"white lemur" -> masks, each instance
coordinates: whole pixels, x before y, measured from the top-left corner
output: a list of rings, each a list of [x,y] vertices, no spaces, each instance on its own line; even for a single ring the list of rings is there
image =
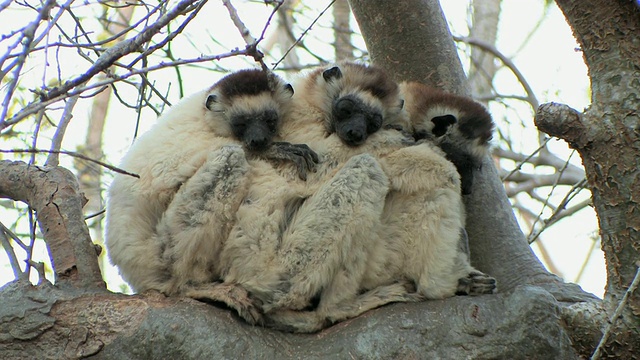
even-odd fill
[[[329,237],[324,228],[308,228],[281,261],[287,270],[281,278],[289,283],[272,299],[261,298],[266,324],[279,329],[297,332],[314,332],[331,323],[358,315],[367,310],[389,302],[445,298],[457,293],[492,292],[496,281],[472,268],[465,253],[459,247],[459,234],[464,225],[464,213],[461,199],[460,178],[454,165],[445,158],[445,154],[428,141],[412,144],[403,133],[393,128],[410,126],[406,113],[402,111],[402,103],[397,85],[381,69],[352,63],[341,63],[336,66],[325,67],[312,72],[298,84],[290,119],[283,124],[281,136],[288,141],[307,144],[319,154],[322,160],[316,173],[310,175],[308,183],[323,183],[336,172],[350,171],[343,165],[357,154],[368,153],[376,159],[389,181],[389,186],[370,190],[370,203],[375,204],[377,199],[383,199],[383,204],[376,204],[376,211],[355,218],[349,227],[338,229],[339,237]],[[296,213],[284,234],[294,234],[300,229],[295,225],[309,220]],[[319,297],[319,303],[313,311],[296,311],[305,309],[314,297]],[[335,192],[340,188],[349,190],[349,181],[331,183]],[[330,217],[333,209],[327,207],[325,216]],[[253,295],[256,289],[249,286],[249,290]]]
[[[293,88],[276,76],[259,70],[244,70],[227,75],[211,87],[182,99],[161,116],[154,127],[137,139],[122,161],[120,167],[139,175],[139,179],[117,173],[108,191],[105,237],[109,257],[124,279],[136,293],[154,288],[169,295],[188,292],[217,278],[220,251],[233,224],[235,213],[243,200],[250,181],[251,168],[268,166],[261,159],[277,162],[294,162],[297,176],[304,180],[318,158],[307,146],[276,142],[281,120],[287,114]],[[207,216],[213,211],[221,216],[215,217]]]

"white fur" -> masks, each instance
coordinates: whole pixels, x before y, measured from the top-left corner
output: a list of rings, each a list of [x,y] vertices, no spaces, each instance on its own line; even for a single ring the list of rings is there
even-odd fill
[[[299,239],[301,248],[305,248],[305,257],[312,258],[306,263],[322,265],[303,267],[297,266],[289,288],[284,296],[265,307],[267,318],[275,327],[302,332],[318,331],[329,322],[339,321],[392,301],[413,301],[425,299],[438,299],[455,295],[459,278],[464,278],[473,270],[468,263],[460,262],[458,250],[460,229],[465,225],[458,172],[440,150],[428,144],[407,147],[405,136],[396,130],[381,130],[371,135],[361,147],[346,147],[335,134],[329,134],[326,129],[328,102],[332,101],[333,84],[326,90],[319,72],[315,72],[296,88],[291,116],[282,129],[283,138],[294,143],[305,143],[318,152],[323,161],[318,172],[310,176],[309,183],[323,184],[329,181],[334,192],[351,193],[349,175],[352,170],[345,165],[360,154],[369,154],[380,166],[389,183],[389,187],[372,188],[361,203],[371,207],[369,214],[360,214],[355,222],[331,232],[324,227],[315,227]],[[358,77],[346,71],[338,92],[360,94],[357,89]],[[386,108],[385,123],[408,122],[405,112]],[[320,303],[314,312],[291,311],[301,307],[320,289]],[[336,214],[344,215],[328,207],[322,216],[332,220]],[[383,107],[378,100],[366,95],[364,101]],[[415,283],[417,293],[410,294],[406,287]],[[388,99],[387,104],[398,103],[400,98]],[[335,254],[322,249],[342,249]],[[333,273],[325,271],[325,265],[333,269]],[[295,257],[285,263],[295,263]],[[361,290],[370,290],[359,296]],[[344,179],[341,183],[336,178]]]

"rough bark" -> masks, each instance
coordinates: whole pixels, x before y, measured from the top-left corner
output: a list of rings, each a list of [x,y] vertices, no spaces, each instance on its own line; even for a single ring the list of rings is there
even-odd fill
[[[581,154],[599,223],[607,269],[607,282],[604,305],[611,313],[620,301],[635,277],[640,257],[640,208],[637,203],[640,198],[640,178],[638,170],[638,160],[640,156],[640,84],[638,80],[640,65],[640,43],[638,35],[640,31],[640,9],[634,1],[613,1],[604,3],[595,0],[577,1],[556,0],[572,28],[583,54],[591,78],[592,105],[582,114],[563,105],[555,104],[545,104],[540,107],[536,116],[536,124],[541,130],[565,140]],[[617,321],[609,341],[604,348],[603,357],[629,358],[640,349],[640,294],[631,294],[623,314]]]
[[[67,169],[60,167],[52,167],[30,166],[23,162],[0,161],[0,198],[7,198],[28,203],[35,210],[39,226],[50,251],[55,272],[56,282],[59,286],[71,285],[84,288],[105,288],[97,262],[96,251],[92,244],[90,236],[82,214],[82,208],[86,201],[79,189],[78,183],[74,175]]]
[[[408,80],[417,80],[456,93],[467,94],[466,81],[459,58],[444,16],[437,0],[415,0],[392,2],[380,0],[369,1],[365,0],[349,0],[350,4],[366,43],[372,62],[390,71],[397,81]]]
[[[44,358],[62,359],[88,357],[111,359],[195,359],[209,358],[224,359],[240,358],[255,359],[396,359],[401,358],[418,359],[466,359],[524,358],[531,359],[578,359],[569,338],[559,323],[560,307],[554,298],[542,289],[528,287],[520,288],[509,294],[479,297],[462,297],[416,304],[396,304],[371,311],[358,318],[344,322],[315,335],[292,335],[248,325],[231,315],[230,311],[188,299],[166,298],[158,293],[130,296],[107,293],[77,293],[62,291],[48,284],[38,287],[16,282],[0,289],[3,305],[0,309],[0,351],[5,359]]]

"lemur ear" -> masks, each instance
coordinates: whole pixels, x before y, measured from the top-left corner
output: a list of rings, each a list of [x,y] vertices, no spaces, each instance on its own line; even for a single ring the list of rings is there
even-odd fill
[[[214,110],[213,107],[214,105],[217,101],[217,95],[213,94],[209,94],[206,99],[205,104],[205,105],[207,109],[212,111]]]
[[[284,88],[285,90],[286,91],[290,93],[290,96],[293,96],[294,92],[294,90],[291,84],[285,84]]]
[[[336,66],[324,71],[322,75],[325,80],[325,81],[329,82],[333,79],[339,79],[342,77],[342,73],[339,67]]]
[[[450,125],[456,124],[457,120],[455,116],[448,114],[450,115],[445,115],[432,118],[431,121],[435,125],[431,132],[437,137],[443,136],[447,131]]]

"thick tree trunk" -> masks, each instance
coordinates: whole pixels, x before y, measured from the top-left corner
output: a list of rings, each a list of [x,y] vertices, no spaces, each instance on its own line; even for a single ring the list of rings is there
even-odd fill
[[[592,105],[582,114],[565,106],[547,103],[539,108],[535,121],[541,130],[565,140],[581,154],[599,221],[602,246],[606,260],[608,278],[604,303],[611,313],[617,307],[636,275],[640,257],[640,174],[638,170],[640,155],[640,85],[638,81],[640,65],[640,43],[637,38],[640,33],[640,8],[635,1],[619,1],[601,2],[596,0],[576,1],[556,0],[565,15],[579,43],[589,70],[592,94]],[[606,346],[606,355],[618,358],[628,358],[629,351],[640,350],[640,294],[632,292]]]

